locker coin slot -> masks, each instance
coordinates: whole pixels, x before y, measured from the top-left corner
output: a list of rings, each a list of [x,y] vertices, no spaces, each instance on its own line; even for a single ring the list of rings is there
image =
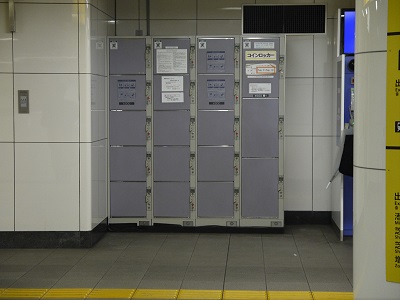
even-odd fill
[[[239,210],[240,194],[240,190],[236,188],[234,190],[234,210],[237,211]]]
[[[151,118],[147,117],[149,118],[146,118],[146,124],[145,128],[146,134],[146,138],[147,140],[151,139]]]
[[[146,191],[146,195],[145,199],[147,210],[150,211],[151,209],[151,195],[152,193],[151,188],[147,188]]]
[[[190,203],[191,211],[194,211],[195,209],[195,204],[196,194],[196,190],[194,189],[190,189]]]
[[[146,83],[146,90],[145,95],[146,93],[146,98],[147,104],[150,104],[151,102],[151,83],[152,82],[148,81]]]

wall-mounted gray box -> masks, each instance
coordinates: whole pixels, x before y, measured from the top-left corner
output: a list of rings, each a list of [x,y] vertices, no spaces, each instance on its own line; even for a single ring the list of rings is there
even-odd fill
[[[155,182],[154,185],[154,210],[153,208],[154,217],[175,217],[188,218],[190,215],[190,186],[189,182]],[[153,222],[157,222],[156,220]]]
[[[145,54],[146,50],[146,38],[120,38],[114,37],[109,39],[109,75],[136,74],[145,74],[146,70]]]
[[[146,111],[110,111],[109,118],[109,133],[110,145],[146,145],[146,134],[145,130],[146,124]]]
[[[234,75],[199,75],[197,84],[198,92],[198,109],[230,109],[230,110],[234,109]]]
[[[234,111],[198,111],[198,145],[206,146],[209,145],[234,145]]]
[[[247,218],[267,217],[274,218],[279,218],[279,212],[278,184],[279,178],[279,164],[277,158],[271,159],[250,158],[248,159],[242,159],[242,190],[241,205],[242,217]]]
[[[242,157],[279,157],[279,140],[278,131],[279,109],[279,99],[244,99],[242,106]]]
[[[234,208],[233,203],[234,199],[233,195],[234,191],[234,187],[233,182],[199,182],[197,191],[198,201],[198,217],[210,217],[214,218],[221,217],[233,217],[234,212]]]
[[[154,126],[154,145],[160,145],[164,146],[171,145],[190,145],[190,112],[185,110],[183,111],[154,111],[154,116],[153,120]]]
[[[154,181],[190,181],[190,172],[189,168],[190,154],[190,149],[187,145],[187,147],[166,146],[168,147],[154,147]]]
[[[122,76],[110,76],[109,83],[110,97],[109,95],[110,106],[110,110],[146,110],[146,95],[145,97],[146,82],[145,75],[124,75]]]
[[[146,217],[147,211],[145,199],[146,195],[146,182],[110,182],[110,213],[111,217]]]
[[[198,181],[234,181],[234,151],[233,147],[198,147]]]
[[[146,181],[146,171],[145,167],[146,155],[146,147],[110,147],[110,181]]]
[[[235,66],[234,63],[235,39],[230,37],[224,38],[201,38],[201,37],[197,39],[197,68],[198,74],[211,73],[222,74],[220,73],[229,74],[233,74]]]
[[[18,113],[21,114],[29,114],[29,91],[27,90],[18,90]]]

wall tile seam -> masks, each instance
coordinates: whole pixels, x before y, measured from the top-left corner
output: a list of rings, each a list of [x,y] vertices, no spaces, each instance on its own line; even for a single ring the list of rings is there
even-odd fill
[[[386,168],[376,168],[367,166],[363,166],[353,165],[354,168],[366,170],[375,171],[381,171],[386,172]]]

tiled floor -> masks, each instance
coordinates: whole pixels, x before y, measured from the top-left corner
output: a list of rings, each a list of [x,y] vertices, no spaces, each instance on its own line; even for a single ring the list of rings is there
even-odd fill
[[[352,292],[352,238],[347,238],[344,242],[340,241],[330,226],[313,226],[286,226],[284,234],[264,234],[256,233],[244,234],[208,233],[109,233],[96,245],[91,249],[0,249],[0,299],[6,289],[88,289],[130,289],[143,290],[152,289],[177,291],[182,290],[202,290],[225,291],[243,290],[254,291],[269,291]]]

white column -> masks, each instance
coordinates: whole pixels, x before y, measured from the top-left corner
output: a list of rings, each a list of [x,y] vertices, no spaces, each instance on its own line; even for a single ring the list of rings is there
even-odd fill
[[[354,265],[354,300],[379,299],[400,299],[400,284],[388,282],[386,280],[385,235],[385,209],[386,205],[385,182],[385,152],[386,142],[385,138],[386,124],[386,69],[387,29],[387,0],[356,0],[356,45],[355,68],[355,93],[356,97],[354,143]]]

